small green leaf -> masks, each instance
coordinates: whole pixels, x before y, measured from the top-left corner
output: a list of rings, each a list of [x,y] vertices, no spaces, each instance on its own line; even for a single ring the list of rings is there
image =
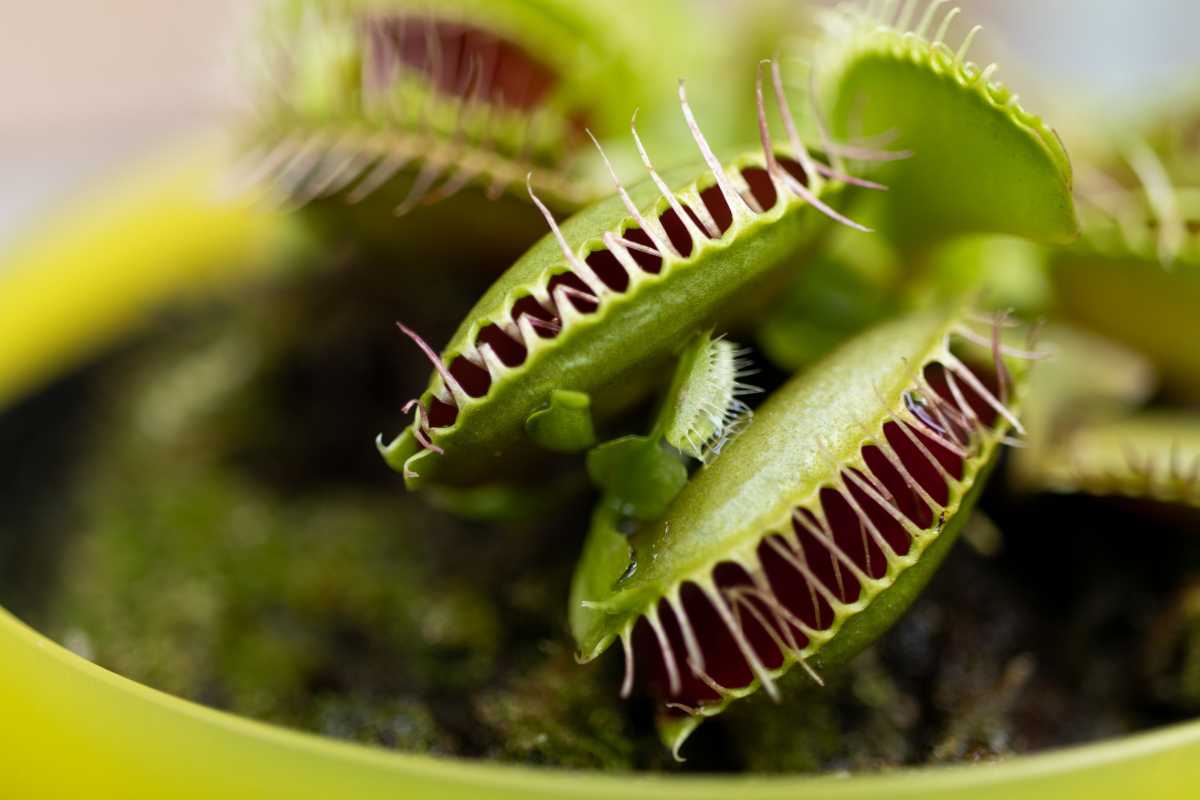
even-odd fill
[[[525,424],[527,434],[542,447],[555,452],[566,453],[582,452],[595,444],[595,434],[592,420],[590,396],[585,393],[567,390],[553,390],[547,407],[534,412],[528,417]]]
[[[1037,486],[1054,492],[1121,496],[1174,504],[1200,507],[1200,415],[1183,412],[1148,412],[1139,415],[1082,426],[1040,459],[1028,479]]]
[[[611,591],[622,581],[636,574],[637,567],[634,552],[629,542],[629,537],[619,529],[620,511],[611,502],[600,502],[592,514],[591,526],[581,561],[592,566],[587,570],[577,570],[573,579],[572,594],[583,598],[600,597]],[[587,624],[590,612],[584,604],[572,604],[568,614],[572,630]]]
[[[660,515],[687,482],[687,469],[677,456],[664,448],[657,437],[627,436],[600,445],[588,453],[587,461],[588,471],[593,480],[617,506],[623,514],[639,519],[652,519]]]

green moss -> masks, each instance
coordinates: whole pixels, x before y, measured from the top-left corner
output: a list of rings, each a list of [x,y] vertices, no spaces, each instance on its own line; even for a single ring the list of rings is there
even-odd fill
[[[632,769],[638,756],[638,737],[624,710],[611,702],[616,693],[616,681],[597,667],[581,670],[575,662],[569,648],[560,642],[547,642],[544,649],[545,658],[506,687],[480,695],[475,702],[481,720],[496,731],[496,745],[486,754],[492,758],[573,768]],[[653,746],[653,740],[639,743]]]
[[[170,468],[133,459],[105,459],[81,501],[86,523],[68,558],[63,593],[54,615],[59,631],[75,630],[87,639],[97,662],[160,688],[262,718],[299,722],[311,693],[326,686],[341,690],[364,686],[386,698],[398,693],[445,691],[479,685],[489,676],[500,645],[500,626],[485,587],[431,573],[431,562],[409,524],[434,527],[430,514],[398,502],[349,495],[283,503],[227,474],[195,467]]]
[[[428,706],[419,700],[403,698],[389,700],[354,694],[332,694],[314,699],[310,716],[305,727],[332,737],[412,751],[448,754],[456,752],[458,744],[437,722]]]
[[[829,769],[873,769],[904,764],[913,758],[916,732],[920,721],[916,700],[905,694],[896,676],[880,661],[877,651],[868,650],[845,670],[831,675],[824,688],[809,681],[792,682],[782,707],[758,696],[743,707],[731,707],[727,721],[740,755],[749,770],[767,772],[811,772]]]

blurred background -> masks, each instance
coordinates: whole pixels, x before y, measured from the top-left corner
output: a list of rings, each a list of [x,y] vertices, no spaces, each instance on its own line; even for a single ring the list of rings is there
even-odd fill
[[[186,132],[220,125],[236,105],[235,35],[255,4],[230,0],[195,0],[166,3],[155,0],[81,0],[35,3],[1,0],[0,10],[0,191],[0,245],[38,212],[128,158]],[[1200,28],[1200,3],[1168,0],[960,0],[967,17],[987,25],[989,53],[973,53],[1000,61],[1000,74],[1029,87],[1040,85],[1071,96],[1073,105],[1095,108],[1162,102],[1171,85],[1200,77],[1200,48],[1195,47],[1194,32]],[[1033,111],[1039,110],[1038,98],[1027,98]]]

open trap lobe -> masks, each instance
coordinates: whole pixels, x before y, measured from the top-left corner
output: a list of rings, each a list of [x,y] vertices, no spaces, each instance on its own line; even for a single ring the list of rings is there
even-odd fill
[[[556,338],[564,329],[564,310],[568,319],[598,312],[605,296],[627,293],[639,275],[657,275],[662,271],[664,251],[686,258],[692,254],[698,239],[717,240],[733,225],[733,214],[716,184],[700,192],[699,212],[681,198],[655,218],[656,233],[648,233],[637,225],[624,229],[620,236],[607,232],[602,238],[606,245],[590,252],[582,259],[571,255],[568,269],[552,277],[541,297],[529,293],[515,302],[506,318],[483,327],[475,337],[474,347],[450,361],[449,372],[457,386],[447,385],[433,397],[428,414],[429,427],[434,429],[454,426],[462,397],[478,399],[486,396],[492,384],[506,372],[523,365],[535,340]],[[763,169],[748,166],[739,173],[745,182],[745,193],[763,214],[773,209],[779,197]],[[804,175],[798,162],[782,157],[778,160],[793,174]],[[676,208],[680,208],[688,221],[684,222]]]
[[[665,702],[668,716],[702,713],[703,707],[749,691],[757,680],[773,691],[772,677],[790,660],[801,664],[835,634],[834,625],[847,617],[846,608],[890,585],[913,546],[914,536],[938,535],[946,522],[945,511],[955,484],[964,477],[966,460],[978,452],[982,439],[999,421],[999,384],[1008,377],[996,375],[988,366],[954,360],[948,365],[936,361],[926,366],[916,388],[905,396],[905,410],[884,422],[881,440],[862,445],[860,466],[838,465],[835,479],[821,489],[811,507],[795,507],[789,530],[766,532],[755,550],[755,566],[722,560],[710,571],[707,588],[686,580],[674,595],[663,597],[634,623],[628,637],[626,690],[631,692],[636,682],[645,692]]]

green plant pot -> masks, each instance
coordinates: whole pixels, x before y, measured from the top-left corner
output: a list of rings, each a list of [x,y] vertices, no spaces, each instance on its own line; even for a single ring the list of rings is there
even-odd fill
[[[1191,798],[1200,776],[1200,723],[1191,723],[1109,742],[993,764],[902,770],[890,774],[801,778],[761,778],[628,776],[510,767],[389,752],[281,729],[218,712],[161,693],[103,670],[57,645],[0,611],[0,707],[5,711],[0,753],[0,788],[10,797],[235,798],[469,798],[474,799],[579,797],[620,799],[717,798],[972,798],[1068,798]]]
[[[685,798],[972,798],[1191,798],[1200,784],[1200,721],[1103,743],[989,764],[903,770],[875,775],[765,778],[629,776],[503,766],[393,752],[347,744],[250,721],[174,698],[109,672],[69,652],[0,609],[0,796],[18,798],[356,798],[613,798],[617,800]],[[139,172],[119,205],[106,196],[101,220],[86,205],[74,208],[0,266],[0,408],[134,327],[156,307],[223,274],[240,276],[291,237],[286,221],[254,209],[213,202],[203,156],[191,151],[165,168]],[[162,228],[170,232],[149,247],[131,245],[132,237]]]

